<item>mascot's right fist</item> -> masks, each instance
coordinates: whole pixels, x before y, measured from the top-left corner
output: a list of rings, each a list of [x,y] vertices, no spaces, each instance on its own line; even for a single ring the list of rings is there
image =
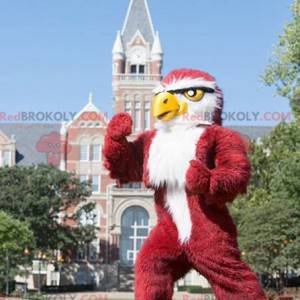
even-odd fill
[[[108,126],[107,130],[108,136],[109,136],[114,140],[119,140],[128,136],[132,133],[132,120],[131,116],[127,113],[120,113],[116,115],[115,115],[109,123]]]

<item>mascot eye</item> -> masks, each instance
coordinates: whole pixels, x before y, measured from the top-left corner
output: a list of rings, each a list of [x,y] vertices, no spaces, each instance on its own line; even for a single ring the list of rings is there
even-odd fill
[[[185,93],[183,93],[186,98],[191,101],[199,101],[203,98],[204,94],[204,91],[200,89],[189,89],[185,91],[183,92]]]

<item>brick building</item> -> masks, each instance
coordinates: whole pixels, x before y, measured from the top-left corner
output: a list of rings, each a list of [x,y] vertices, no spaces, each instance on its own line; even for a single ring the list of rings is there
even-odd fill
[[[92,213],[82,218],[82,222],[91,222],[100,228],[97,238],[87,247],[78,251],[76,259],[72,265],[65,266],[61,281],[68,283],[84,284],[93,283],[101,287],[101,280],[126,288],[131,282],[133,267],[137,254],[143,242],[156,222],[156,217],[153,205],[153,192],[145,188],[138,182],[119,186],[109,179],[108,172],[103,168],[101,154],[107,123],[107,119],[94,104],[90,94],[88,103],[75,117],[71,122],[62,125],[60,132],[62,145],[66,146],[61,155],[60,168],[69,172],[74,172],[83,180],[91,179],[92,183],[93,193],[89,201],[93,201],[97,205]],[[112,50],[112,82],[115,113],[126,111],[132,115],[133,121],[133,138],[140,132],[153,128],[153,122],[150,115],[150,107],[153,89],[161,79],[162,62],[163,54],[158,32],[154,30],[147,2],[143,0],[131,0],[129,6],[122,30],[118,31]],[[110,279],[102,277],[107,273],[113,274]],[[103,267],[107,261],[110,267]],[[104,268],[110,268],[109,272]]]

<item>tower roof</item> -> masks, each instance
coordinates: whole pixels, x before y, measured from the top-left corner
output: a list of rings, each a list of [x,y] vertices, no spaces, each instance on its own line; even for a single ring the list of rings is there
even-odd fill
[[[156,33],[152,49],[152,54],[163,54],[163,52],[159,36],[159,34],[157,31]]]
[[[112,53],[115,54],[124,54],[124,51],[122,43],[120,31],[119,32],[118,30],[117,35],[113,48]]]
[[[121,33],[125,47],[130,41],[136,32],[139,30],[143,36],[146,41],[152,46],[154,39],[155,34],[150,13],[148,5],[147,0],[130,0],[129,6],[123,27]]]

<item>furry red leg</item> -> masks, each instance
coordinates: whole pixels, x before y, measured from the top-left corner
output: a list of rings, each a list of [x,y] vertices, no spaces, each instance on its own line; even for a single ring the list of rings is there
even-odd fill
[[[185,275],[190,269],[190,267],[177,240],[177,234],[176,230],[172,229],[172,233],[166,230],[168,225],[158,226],[152,230],[150,236],[148,237],[139,253],[135,268],[135,300],[172,300],[174,286],[174,282],[179,278]]]
[[[214,291],[215,295],[218,300],[265,300],[267,299],[262,289],[256,276],[244,262],[240,260],[238,249],[229,246],[226,248],[224,244],[222,248],[217,247],[217,251],[206,251],[204,250],[196,252],[194,249],[190,258],[195,269],[204,276],[206,277],[211,284]]]

